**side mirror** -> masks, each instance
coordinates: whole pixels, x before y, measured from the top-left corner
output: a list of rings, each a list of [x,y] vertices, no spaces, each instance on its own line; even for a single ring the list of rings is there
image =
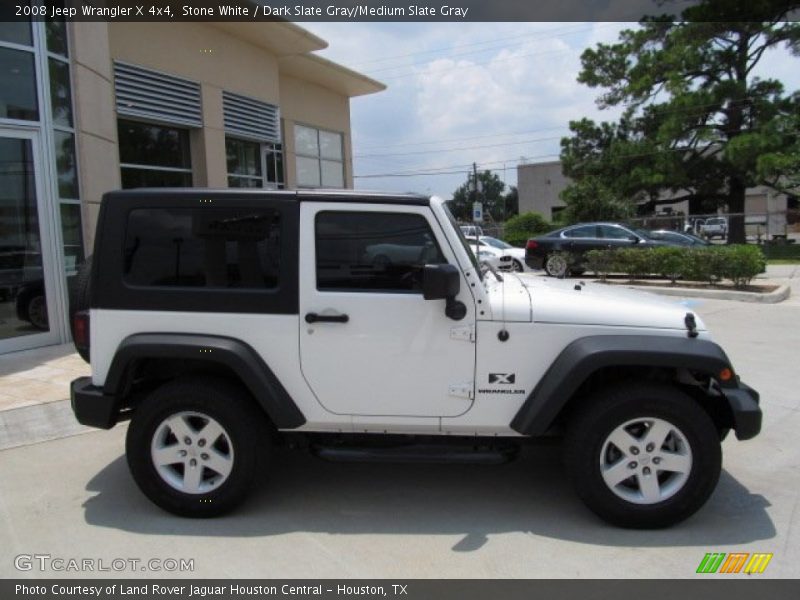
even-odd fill
[[[638,244],[641,241],[640,238],[634,235],[630,235],[628,239],[634,244]]]
[[[428,264],[424,266],[422,285],[424,300],[434,300],[451,298],[455,298],[460,290],[460,273],[457,267],[449,264]]]
[[[461,320],[467,315],[467,305],[455,299],[460,290],[460,272],[457,267],[448,264],[424,265],[422,282],[423,296],[425,300],[437,300],[442,299],[446,300],[445,312],[446,316],[454,320]]]

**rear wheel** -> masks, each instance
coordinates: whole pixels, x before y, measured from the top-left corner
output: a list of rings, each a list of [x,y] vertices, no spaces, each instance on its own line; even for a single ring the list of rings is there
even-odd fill
[[[572,419],[565,442],[565,457],[570,476],[578,494],[590,509],[607,521],[619,526],[637,528],[655,528],[668,526],[688,518],[704,504],[716,486],[721,468],[721,449],[718,431],[708,414],[692,399],[675,387],[638,382],[604,390],[588,398]]]
[[[544,267],[547,274],[552,277],[562,278],[566,276],[568,269],[568,265],[565,257],[562,254],[554,253],[548,255],[545,260]]]
[[[263,415],[246,392],[236,386],[220,380],[199,378],[194,380],[180,380],[166,384],[152,392],[135,411],[127,436],[126,449],[128,464],[134,479],[144,494],[159,507],[179,515],[193,517],[212,517],[228,512],[244,500],[253,483],[259,462],[269,451],[269,432]]]

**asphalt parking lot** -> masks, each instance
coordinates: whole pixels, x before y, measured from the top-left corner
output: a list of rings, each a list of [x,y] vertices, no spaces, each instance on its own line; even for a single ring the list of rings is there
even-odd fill
[[[766,305],[714,300],[683,300],[705,319],[744,380],[761,392],[765,418],[762,434],[750,442],[724,441],[724,472],[716,492],[700,512],[679,526],[663,531],[629,531],[606,526],[585,509],[564,479],[557,446],[532,447],[519,460],[503,466],[332,464],[297,453],[282,453],[249,502],[235,514],[214,520],[185,520],[162,513],[142,496],[130,478],[123,454],[125,427],[0,451],[0,577],[88,576],[93,573],[17,571],[13,559],[20,554],[46,554],[60,558],[129,559],[194,558],[194,573],[148,573],[152,576],[231,577],[496,578],[567,577],[692,577],[706,552],[769,552],[775,555],[762,577],[800,577],[800,442],[800,398],[797,378],[800,355],[800,298],[795,296],[780,304]]]

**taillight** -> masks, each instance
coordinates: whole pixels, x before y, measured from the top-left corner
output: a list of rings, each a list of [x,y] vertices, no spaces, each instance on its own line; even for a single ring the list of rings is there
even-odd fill
[[[82,350],[88,350],[90,343],[90,314],[88,310],[76,312],[73,317],[73,340],[76,347]]]
[[[528,240],[526,244],[526,249],[528,250],[532,250],[538,247],[538,243],[534,240]]]

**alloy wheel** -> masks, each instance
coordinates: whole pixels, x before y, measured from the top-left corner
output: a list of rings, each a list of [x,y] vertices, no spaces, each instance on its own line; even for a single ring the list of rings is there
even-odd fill
[[[234,459],[234,452],[229,434],[217,420],[203,413],[186,411],[171,415],[162,421],[156,429],[151,442],[151,458],[156,471],[165,482],[176,490],[189,494],[204,494],[219,488],[226,480],[232,471]]]
[[[615,428],[603,443],[599,459],[599,464],[603,481],[615,495],[631,503],[647,505],[659,503],[672,497],[682,489],[689,477],[693,462],[692,451],[686,436],[675,425],[661,418],[645,417],[629,421]]]

